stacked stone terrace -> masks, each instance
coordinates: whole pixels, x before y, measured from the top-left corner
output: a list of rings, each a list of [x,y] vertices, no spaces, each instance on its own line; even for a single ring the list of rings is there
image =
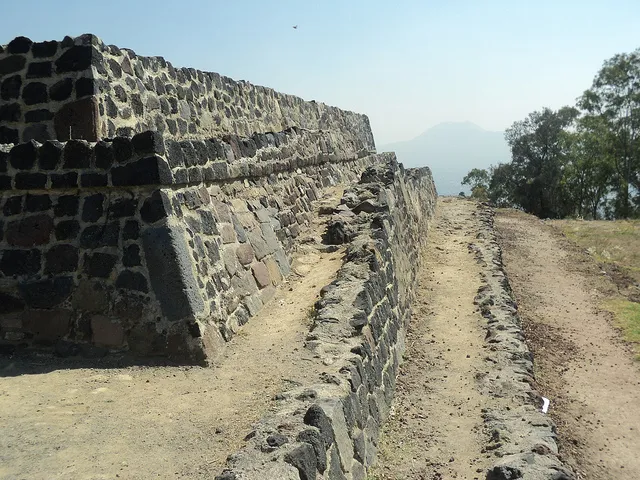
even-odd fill
[[[384,160],[376,151],[367,117],[209,73],[173,66],[161,58],[138,57],[133,51],[105,45],[92,34],[37,44],[21,36],[0,48],[0,347],[6,352],[24,348],[48,348],[60,354],[101,355],[108,351],[130,351],[138,355],[163,355],[201,363],[266,303],[289,270],[289,255],[301,230],[308,222],[311,206],[327,185],[356,181],[366,167]]]

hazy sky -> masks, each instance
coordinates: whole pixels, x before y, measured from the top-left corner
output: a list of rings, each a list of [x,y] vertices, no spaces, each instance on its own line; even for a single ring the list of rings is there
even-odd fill
[[[556,108],[573,102],[591,82],[603,61],[616,53],[628,52],[640,47],[640,0],[577,1],[513,0],[462,1],[376,0],[269,1],[239,0],[111,0],[100,2],[85,0],[35,0],[18,2],[4,1],[0,18],[1,43],[5,44],[19,34],[40,41],[94,32],[107,43],[129,48],[142,55],[161,55],[177,66],[186,66],[216,72],[369,115],[378,145],[408,139],[443,121],[472,121],[489,130],[502,130],[531,111],[546,106]]]

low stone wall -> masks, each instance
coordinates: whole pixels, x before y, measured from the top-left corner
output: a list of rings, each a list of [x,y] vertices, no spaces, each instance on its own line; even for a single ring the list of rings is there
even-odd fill
[[[20,347],[50,348],[61,354],[101,355],[111,350],[129,351],[139,355],[161,355],[199,363],[218,350],[219,345],[260,309],[289,270],[288,254],[301,228],[307,223],[311,204],[326,186],[355,180],[366,167],[383,158],[355,148],[339,134],[291,129],[284,132],[202,141],[174,141],[152,132],[95,143],[79,140],[39,143],[32,141],[12,147],[0,147],[0,260],[0,347],[10,351]]]
[[[215,480],[240,480],[272,478],[297,480],[328,479],[366,479],[366,468],[375,460],[379,428],[387,414],[393,398],[397,371],[404,347],[404,337],[411,314],[411,304],[414,297],[413,288],[421,262],[419,255],[435,208],[436,194],[429,169],[404,171],[390,154],[386,164],[367,168],[356,186],[346,192],[329,225],[326,238],[332,243],[348,243],[346,260],[336,280],[322,289],[322,297],[316,305],[314,322],[306,341],[306,347],[316,353],[324,363],[335,367],[335,374],[322,376],[318,384],[302,386],[279,395],[276,411],[263,418],[248,437],[246,447],[228,459],[228,468]]]
[[[106,45],[96,36],[88,34],[74,38],[66,37],[61,41],[34,43],[29,38],[19,37],[4,46],[0,46],[0,143],[16,143],[33,139],[40,141],[78,139],[91,141],[118,136],[129,136],[152,129],[169,138],[177,139],[221,137],[226,134],[250,138],[256,133],[280,132],[293,127],[339,133],[352,144],[371,153],[376,149],[367,116],[284,94],[243,81],[235,81],[219,74],[199,71],[192,68],[177,68],[160,57],[141,57],[131,50]]]
[[[526,344],[509,282],[503,267],[502,254],[493,225],[494,211],[485,205],[479,205],[477,213],[482,227],[470,249],[486,272],[482,274],[483,281],[475,300],[487,322],[487,335],[485,341],[488,347],[486,361],[488,366],[486,374],[478,379],[483,393],[493,397],[511,399],[510,407],[486,408],[483,412],[486,432],[491,436],[487,448],[497,459],[486,475],[486,480],[508,480],[512,479],[533,480],[543,479],[564,480],[575,480],[575,475],[559,458],[555,423],[548,415],[541,412],[542,399],[533,387],[534,380],[533,356]]]

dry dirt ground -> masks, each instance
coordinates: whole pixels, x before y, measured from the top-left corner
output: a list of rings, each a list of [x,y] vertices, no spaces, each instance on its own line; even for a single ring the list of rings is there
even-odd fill
[[[503,251],[505,267],[517,300],[528,343],[534,354],[538,391],[551,400],[550,412],[558,426],[561,455],[578,472],[579,478],[594,480],[640,480],[640,365],[633,361],[632,351],[620,339],[620,334],[612,325],[610,314],[598,308],[599,299],[617,289],[603,275],[593,260],[550,227],[536,218],[514,211],[499,211],[495,224]]]
[[[310,241],[297,252],[290,281],[280,286],[274,298],[230,343],[214,367],[134,366],[115,368],[107,363],[90,364],[44,356],[30,359],[0,359],[0,479],[135,479],[212,478],[221,471],[226,457],[237,450],[254,422],[271,407],[274,395],[298,382],[313,383],[327,368],[302,345],[310,324],[308,315],[322,287],[332,281],[342,263],[342,251],[327,254],[313,246],[322,228],[323,219],[316,217],[311,228],[305,233]],[[324,203],[336,204],[342,193],[337,188]]]
[[[370,474],[370,478],[377,480],[483,479],[490,462],[489,457],[481,452],[486,441],[483,429],[482,409],[490,400],[479,392],[476,376],[485,370],[483,350],[486,322],[474,304],[474,299],[481,284],[480,267],[468,247],[475,239],[478,223],[473,214],[477,209],[475,203],[451,198],[440,198],[424,257],[424,269],[420,278],[413,316],[407,336],[407,346],[397,385],[397,392],[388,421],[381,436],[379,458],[376,466]]]

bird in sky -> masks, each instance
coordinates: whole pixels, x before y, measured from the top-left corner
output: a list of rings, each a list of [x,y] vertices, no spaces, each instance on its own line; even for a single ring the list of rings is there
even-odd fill
[[[298,27],[298,25],[294,25],[293,28],[293,29],[297,29]]]

